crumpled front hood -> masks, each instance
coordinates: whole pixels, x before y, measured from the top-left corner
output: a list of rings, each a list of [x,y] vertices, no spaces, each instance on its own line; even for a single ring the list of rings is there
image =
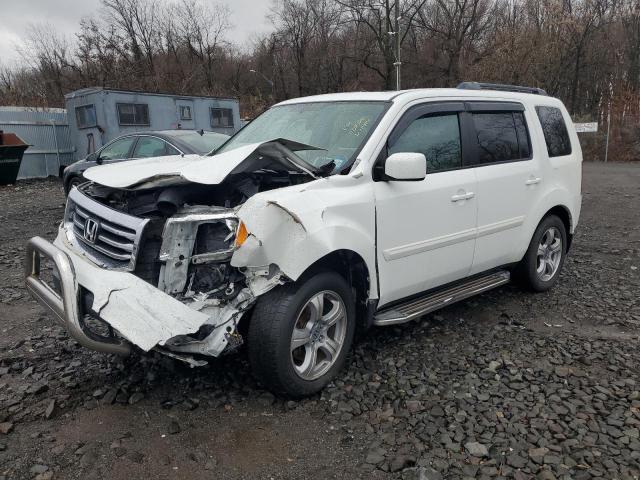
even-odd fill
[[[93,167],[84,172],[84,177],[99,184],[114,188],[139,189],[190,182],[208,185],[221,184],[229,174],[265,168],[284,168],[308,173],[314,177],[314,168],[310,166],[306,168],[298,161],[281,151],[283,146],[290,153],[296,150],[318,149],[314,147],[283,139],[277,139],[269,141],[244,145],[232,150],[211,156],[187,155],[179,155],[147,158]],[[281,158],[270,156],[274,151]]]

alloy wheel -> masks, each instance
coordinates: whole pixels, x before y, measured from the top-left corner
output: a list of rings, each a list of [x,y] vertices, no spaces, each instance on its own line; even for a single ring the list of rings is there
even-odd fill
[[[562,237],[557,227],[551,227],[545,231],[540,240],[537,252],[536,273],[540,280],[546,282],[552,279],[558,271],[561,261],[563,252]]]
[[[335,292],[327,290],[318,293],[311,297],[303,306],[296,320],[290,342],[291,358],[294,369],[299,376],[305,380],[314,380],[325,374],[337,360],[345,341],[347,329],[347,314],[343,299]]]

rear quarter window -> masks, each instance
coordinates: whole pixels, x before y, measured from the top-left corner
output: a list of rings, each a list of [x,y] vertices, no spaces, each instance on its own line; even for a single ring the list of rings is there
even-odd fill
[[[557,157],[571,154],[572,150],[571,144],[566,125],[561,111],[559,108],[543,106],[537,106],[536,111],[541,124],[549,157]]]

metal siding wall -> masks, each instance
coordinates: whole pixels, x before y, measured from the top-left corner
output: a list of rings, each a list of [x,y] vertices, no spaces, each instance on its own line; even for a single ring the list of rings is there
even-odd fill
[[[82,104],[91,103],[83,96],[82,96],[65,100],[65,104],[68,114],[68,121],[70,132],[70,137],[75,149],[74,161],[79,160],[82,156],[79,139],[81,134],[76,125],[76,120],[75,107]]]
[[[69,120],[70,134],[75,150],[74,162],[75,161],[85,158],[89,152],[88,149],[88,135],[92,135],[93,139],[94,151],[99,149],[110,140],[106,121],[109,117],[104,107],[105,91],[94,91],[73,96],[67,96],[65,104],[69,113]],[[77,106],[94,105],[96,116],[96,123],[105,130],[102,132],[96,127],[78,128],[75,110]]]
[[[66,111],[60,109],[40,111],[17,107],[1,107],[0,112],[0,130],[14,133],[31,146],[25,151],[17,179],[37,178],[59,175],[59,165],[67,165],[73,161],[74,149],[67,121]],[[55,121],[55,128],[51,123]]]

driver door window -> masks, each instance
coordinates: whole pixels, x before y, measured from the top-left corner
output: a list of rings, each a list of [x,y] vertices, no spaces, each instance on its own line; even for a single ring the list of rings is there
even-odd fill
[[[457,113],[432,116],[424,116],[414,120],[389,148],[389,155],[399,152],[412,152],[424,154],[427,160],[427,174],[462,167],[460,131]]]
[[[100,159],[104,161],[127,159],[132,146],[135,140],[135,137],[128,137],[116,141],[108,145],[100,151]]]

